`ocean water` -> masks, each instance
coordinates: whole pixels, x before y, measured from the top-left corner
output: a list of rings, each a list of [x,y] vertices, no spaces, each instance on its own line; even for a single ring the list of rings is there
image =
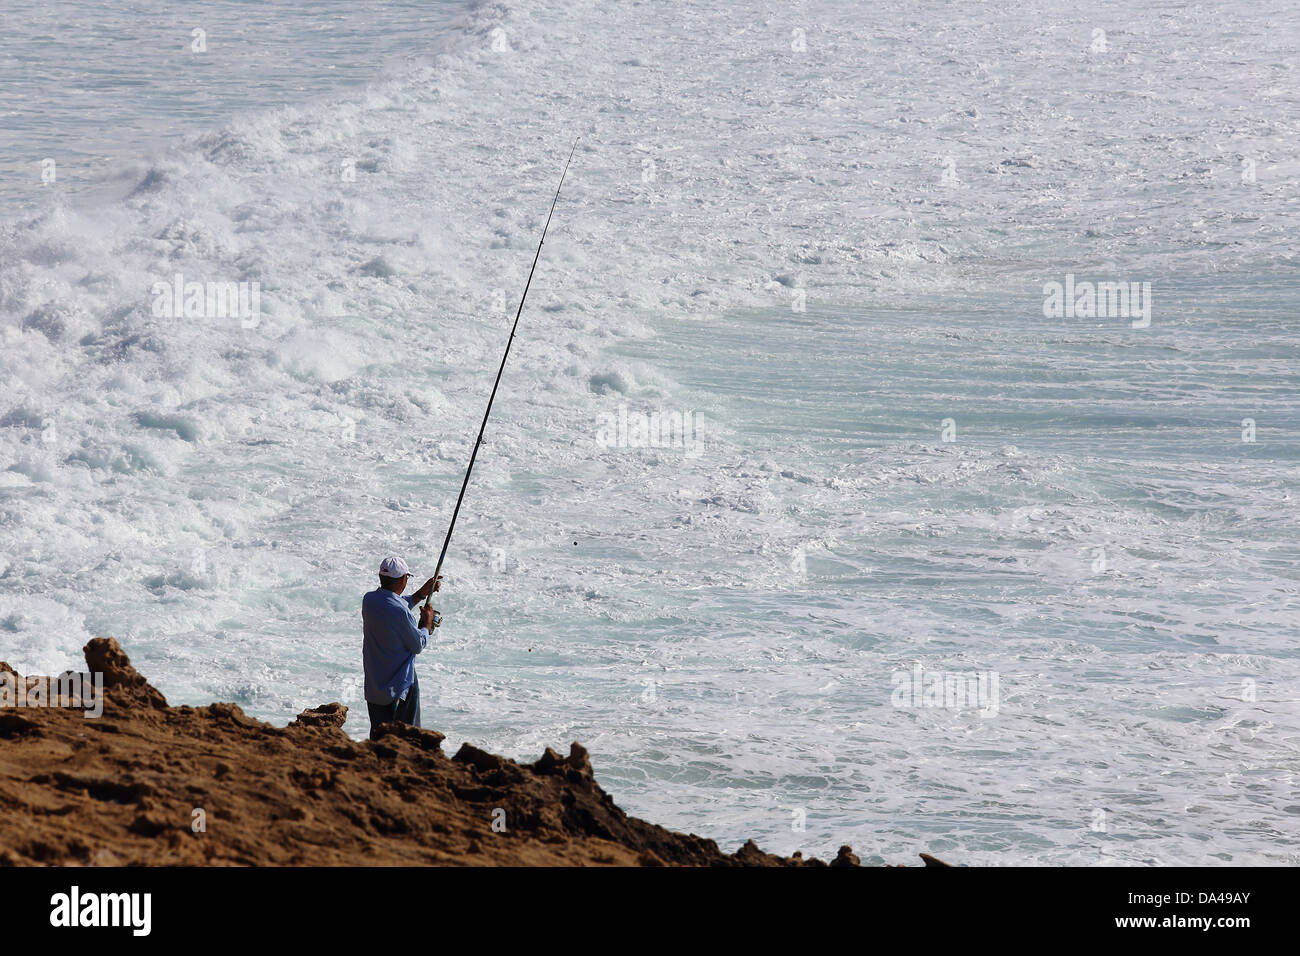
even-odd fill
[[[448,559],[438,642],[418,660],[427,726],[521,760],[578,739],[590,748],[600,781],[629,813],[718,840],[825,857],[847,842],[868,862],[908,862],[921,849],[967,864],[1147,865],[1296,863],[1300,582],[1296,499],[1300,466],[1298,15],[1288,3],[702,3],[538,2],[340,5],[327,45],[321,4],[214,4],[203,83],[165,67],[186,52],[190,24],[159,12],[111,17],[82,59],[96,73],[44,112],[31,109],[32,51],[65,44],[83,4],[46,4],[57,16],[7,40],[0,69],[5,165],[0,171],[0,657],[31,673],[74,666],[88,637],[113,634],[173,704],[229,700],[277,724],[330,699],[353,707],[352,734],[365,734],[358,603],[384,553],[403,553],[418,581],[431,572],[551,195],[574,137],[579,141]],[[1045,285],[1135,282],[1132,315],[1051,314]],[[175,276],[184,284],[257,283],[257,310],[170,312]],[[917,680],[982,678],[978,701],[902,693]],[[41,184],[42,157],[61,171]]]

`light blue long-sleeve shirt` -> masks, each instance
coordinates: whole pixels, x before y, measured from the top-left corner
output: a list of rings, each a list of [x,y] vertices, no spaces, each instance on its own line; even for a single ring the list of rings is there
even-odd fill
[[[382,587],[364,595],[362,608],[363,626],[363,662],[365,681],[365,699],[370,703],[385,705],[405,697],[415,680],[414,659],[427,645],[431,634],[418,626],[418,621],[412,609],[415,603],[415,597],[402,597]]]

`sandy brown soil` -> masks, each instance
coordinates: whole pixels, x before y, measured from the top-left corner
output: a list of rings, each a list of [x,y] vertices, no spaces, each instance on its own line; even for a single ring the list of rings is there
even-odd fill
[[[596,783],[586,750],[575,742],[563,758],[550,749],[534,764],[519,764],[465,744],[452,758],[441,752],[442,733],[393,724],[379,741],[352,741],[342,729],[348,709],[333,703],[306,712],[284,729],[251,719],[234,703],[173,707],[135,670],[115,640],[95,639],[84,648],[90,672],[104,674],[104,713],[93,720],[72,707],[0,708],[0,865],[417,865],[826,865],[814,859],[773,857],[749,842],[734,854],[723,854],[713,840],[677,833],[626,815]],[[831,865],[857,865],[851,849],[845,846]],[[941,864],[922,853],[927,866]]]

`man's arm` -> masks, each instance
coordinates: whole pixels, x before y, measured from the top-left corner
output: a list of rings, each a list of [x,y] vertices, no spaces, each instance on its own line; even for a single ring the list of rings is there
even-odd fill
[[[406,615],[406,628],[400,630],[402,640],[406,649],[413,654],[417,654],[424,650],[432,634],[432,619],[433,611],[432,607],[420,607],[420,626],[416,627],[415,622],[411,620],[410,615]]]
[[[413,607],[416,604],[430,597],[433,592],[440,590],[441,574],[435,578],[431,578],[417,591],[407,599],[408,605]]]

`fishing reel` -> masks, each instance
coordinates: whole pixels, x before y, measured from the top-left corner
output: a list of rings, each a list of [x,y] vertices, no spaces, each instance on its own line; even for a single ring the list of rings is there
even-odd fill
[[[426,604],[425,607],[431,610],[430,632],[438,627],[439,627],[442,622],[442,617],[438,610],[431,608],[431,604]],[[421,616],[421,624],[423,620]]]

